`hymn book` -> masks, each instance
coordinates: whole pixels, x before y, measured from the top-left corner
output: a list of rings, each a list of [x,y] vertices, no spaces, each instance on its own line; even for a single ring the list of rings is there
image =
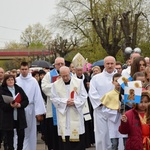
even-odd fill
[[[14,99],[12,96],[2,95],[4,102],[8,104],[12,102],[15,103],[15,102],[20,103],[21,101],[21,97],[20,93],[17,93],[17,94]]]
[[[53,76],[52,79],[52,83],[54,83],[57,79],[59,76]]]

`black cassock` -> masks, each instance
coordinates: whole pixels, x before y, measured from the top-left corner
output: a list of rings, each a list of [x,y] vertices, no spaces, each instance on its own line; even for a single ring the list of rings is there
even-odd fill
[[[91,103],[89,99],[89,96],[87,99],[89,107],[90,114],[92,119],[84,122],[85,124],[85,144],[86,148],[87,148],[91,147],[92,146],[90,145],[95,143],[94,130],[93,114],[93,109]],[[83,80],[84,86],[87,92],[89,91],[89,87],[87,86],[87,82],[90,82],[90,78],[91,79],[89,75],[85,73],[86,74],[84,74],[80,77],[77,76],[77,78],[81,79],[85,79]]]
[[[65,138],[66,142],[62,142],[62,137],[59,137],[59,147],[60,145],[59,149],[60,148],[59,150],[85,150],[85,134],[81,134],[83,135],[79,135],[79,142],[70,142],[69,140],[69,136],[66,136]]]

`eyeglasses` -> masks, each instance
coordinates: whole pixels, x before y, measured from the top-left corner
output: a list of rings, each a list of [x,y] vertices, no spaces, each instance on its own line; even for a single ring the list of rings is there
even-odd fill
[[[57,63],[54,65],[60,65],[58,66],[62,65],[63,67],[64,63]]]
[[[123,68],[116,68],[117,70],[121,70]]]

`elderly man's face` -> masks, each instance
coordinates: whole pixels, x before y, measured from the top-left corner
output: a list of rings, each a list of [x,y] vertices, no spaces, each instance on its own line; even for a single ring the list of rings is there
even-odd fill
[[[83,72],[83,68],[76,68],[75,71],[77,76],[80,77],[82,76]]]
[[[59,68],[65,65],[65,62],[63,58],[58,58],[55,62],[55,66],[56,70],[57,70],[61,69]]]
[[[64,70],[60,72],[60,76],[61,76],[64,82],[68,82],[71,78],[70,75],[70,71],[68,70]]]

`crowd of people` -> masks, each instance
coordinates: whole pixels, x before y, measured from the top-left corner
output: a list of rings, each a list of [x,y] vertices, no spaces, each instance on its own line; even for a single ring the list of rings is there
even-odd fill
[[[115,57],[109,56],[105,57],[103,66],[93,66],[84,71],[83,68],[87,62],[80,53],[76,54],[71,63],[70,66],[65,66],[65,59],[61,57],[57,57],[55,60],[53,69],[30,70],[28,62],[21,62],[20,68],[5,72],[3,68],[0,68],[0,147],[3,146],[5,150],[36,150],[37,132],[40,132],[41,138],[45,143],[48,150],[84,150],[94,145],[96,150],[119,150],[119,139],[122,139],[121,149],[130,150],[150,150],[150,68],[150,57],[141,57],[140,53],[133,52],[130,57],[126,65],[124,65],[120,62],[116,61]],[[118,82],[118,78],[126,74],[130,75],[134,81],[137,80],[142,82],[142,91],[140,103],[129,106],[123,103],[124,97],[124,91]],[[19,101],[16,99],[19,93]]]

